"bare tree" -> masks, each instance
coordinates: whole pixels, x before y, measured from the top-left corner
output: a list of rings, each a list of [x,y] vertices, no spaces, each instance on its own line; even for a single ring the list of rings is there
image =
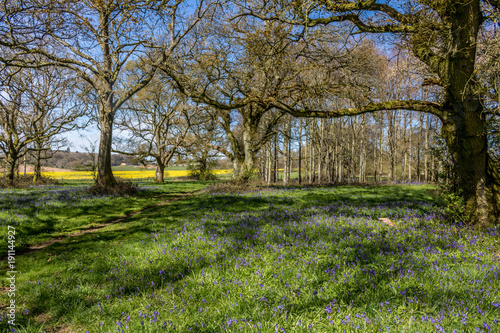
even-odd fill
[[[72,88],[74,78],[67,79],[60,71],[53,68],[47,68],[42,71],[27,70],[4,71],[3,74],[0,98],[0,122],[1,126],[0,133],[0,149],[3,153],[6,164],[8,182],[13,185],[15,169],[19,160],[31,150],[37,152],[50,149],[50,144],[56,135],[75,128],[75,121],[81,114],[82,110],[74,97],[76,92]]]
[[[188,104],[185,96],[181,96],[167,81],[157,77],[144,89],[126,103],[123,111],[117,120],[118,127],[123,129],[130,134],[125,147],[118,147],[112,150],[124,154],[137,156],[140,160],[150,157],[154,159],[156,163],[155,181],[162,183],[164,179],[164,170],[179,148],[183,144],[184,139],[190,128],[190,120],[196,111],[196,106]]]
[[[101,185],[110,186],[116,182],[111,170],[112,129],[116,113],[124,103],[146,86],[155,75],[155,67],[148,67],[148,63],[157,64],[172,56],[181,42],[198,23],[209,9],[205,1],[170,0],[158,2],[145,0],[93,1],[44,1],[28,0],[23,2],[11,1],[4,1],[1,14],[4,19],[0,21],[0,45],[10,48],[13,54],[8,57],[3,56],[1,61],[10,66],[41,68],[48,65],[62,67],[72,70],[91,87],[96,97],[97,118],[101,134],[100,137],[97,180]],[[133,72],[124,70],[130,61],[142,63],[148,70]],[[31,55],[30,59],[24,56]]]
[[[345,66],[351,59],[344,51],[343,45],[335,45],[335,38],[329,38],[325,42],[325,33],[318,33],[314,43],[303,43],[302,36],[284,24],[277,22],[269,22],[262,24],[255,20],[243,18],[233,19],[236,13],[226,8],[212,21],[199,29],[193,38],[191,47],[187,48],[185,54],[174,62],[166,63],[159,67],[175,81],[180,91],[196,101],[211,106],[217,113],[217,118],[221,127],[225,129],[230,145],[229,149],[219,147],[220,151],[233,161],[235,177],[246,180],[251,174],[257,153],[267,141],[271,139],[275,133],[274,127],[283,114],[281,110],[274,108],[276,101],[285,101],[292,104],[296,104],[303,100],[311,100],[318,94],[329,88],[344,86],[338,82],[348,80],[349,75],[340,75],[337,69]],[[311,62],[311,58],[323,60]],[[238,133],[234,132],[233,128],[238,129]]]

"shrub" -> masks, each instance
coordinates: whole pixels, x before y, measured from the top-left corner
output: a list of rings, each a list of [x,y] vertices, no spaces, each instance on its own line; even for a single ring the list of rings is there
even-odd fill
[[[213,193],[241,193],[245,192],[254,191],[266,186],[264,182],[260,180],[249,181],[245,182],[238,180],[230,180],[232,181],[217,183],[212,185],[206,188],[204,192]]]
[[[120,195],[132,195],[136,194],[139,190],[138,186],[129,181],[119,181],[115,184],[110,186],[104,186],[98,183],[97,183],[89,188],[88,191],[91,194],[97,194]]]
[[[14,184],[10,184],[8,179],[4,176],[0,177],[0,188],[26,188],[31,187],[35,185],[48,185],[57,184],[57,181],[51,178],[44,177],[40,177],[36,182],[33,182],[33,175],[21,175],[14,177]]]
[[[450,184],[440,184],[441,193],[441,197],[444,202],[444,207],[443,212],[446,217],[447,222],[452,223],[457,223],[470,224],[471,220],[471,215],[466,206],[465,201],[462,195],[462,189],[454,190]]]
[[[217,162],[206,159],[204,160],[192,161],[187,165],[188,172],[188,176],[198,180],[206,181],[207,180],[216,180],[217,178],[214,172],[214,168]]]

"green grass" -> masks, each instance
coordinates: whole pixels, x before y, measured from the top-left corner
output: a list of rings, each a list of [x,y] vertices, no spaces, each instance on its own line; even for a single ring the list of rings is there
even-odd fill
[[[143,209],[187,192],[198,190],[206,186],[207,182],[166,182],[160,186],[152,183],[138,183],[149,185],[137,194],[126,196],[99,196],[88,194],[86,189],[90,182],[74,181],[65,182],[73,185],[68,187],[52,186],[38,188],[5,190],[0,193],[0,223],[5,226],[10,225],[16,227],[18,250],[30,245],[34,245],[69,234],[97,226],[101,224]],[[0,256],[6,255],[7,228],[0,228]]]
[[[17,257],[17,276],[18,332],[122,332],[276,332],[439,332],[441,327],[447,332],[464,332],[487,331],[485,324],[494,332],[499,330],[499,273],[498,256],[500,245],[498,228],[483,232],[443,225],[438,198],[432,196],[433,186],[375,186],[305,187],[298,188],[277,187],[241,194],[201,194],[152,209],[94,233],[75,237],[28,255]],[[390,227],[377,221],[378,217],[388,217],[398,225]],[[3,294],[0,300],[5,305],[8,298]],[[6,328],[5,319],[0,322],[0,328]]]

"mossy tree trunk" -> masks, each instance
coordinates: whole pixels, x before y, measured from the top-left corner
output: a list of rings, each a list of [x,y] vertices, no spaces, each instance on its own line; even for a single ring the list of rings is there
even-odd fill
[[[215,149],[227,156],[233,162],[233,180],[244,182],[249,181],[252,177],[257,154],[264,145],[271,139],[274,134],[275,126],[284,114],[284,112],[278,112],[274,114],[268,114],[271,108],[254,105],[248,105],[238,110],[242,117],[241,131],[238,134],[231,125],[232,121],[230,112],[222,111],[219,113],[220,123],[229,139],[230,151],[224,147],[211,145],[211,148]]]
[[[244,126],[242,136],[241,142],[242,143],[238,142],[238,147],[239,151],[233,161],[233,179],[239,181],[246,182],[252,178],[255,161],[256,152],[253,143],[255,139],[255,132],[248,126]],[[236,148],[235,146],[233,150]]]
[[[16,170],[16,166],[19,159],[19,157],[13,154],[9,155],[7,155],[6,160],[6,167],[7,181],[9,186],[13,186],[14,184],[14,179]]]
[[[482,22],[482,18],[479,1],[468,1],[463,4],[451,6],[449,10],[454,9],[445,17],[449,27],[449,35],[447,48],[449,55],[441,60],[438,64],[437,70],[446,92],[445,110],[450,115],[442,120],[443,124],[442,131],[453,159],[453,169],[456,180],[455,186],[462,191],[467,210],[472,216],[473,222],[480,227],[484,227],[495,220],[498,213],[494,200],[498,195],[494,186],[498,181],[488,168],[488,142],[485,115],[483,105],[483,98],[480,93],[480,87],[476,80],[474,72],[479,28]]]

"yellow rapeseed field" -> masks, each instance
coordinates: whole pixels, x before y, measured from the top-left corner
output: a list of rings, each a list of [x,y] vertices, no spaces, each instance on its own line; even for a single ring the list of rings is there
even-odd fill
[[[42,176],[51,178],[55,179],[70,180],[78,180],[93,179],[92,172],[88,171],[73,171],[69,172],[42,172]],[[154,178],[155,170],[139,170],[137,171],[114,171],[113,173],[115,177],[120,178],[133,179],[137,179]],[[165,172],[165,177],[183,177],[188,175],[188,170],[170,170]],[[232,173],[232,170],[226,169],[221,170],[214,170],[215,174],[219,175]]]

